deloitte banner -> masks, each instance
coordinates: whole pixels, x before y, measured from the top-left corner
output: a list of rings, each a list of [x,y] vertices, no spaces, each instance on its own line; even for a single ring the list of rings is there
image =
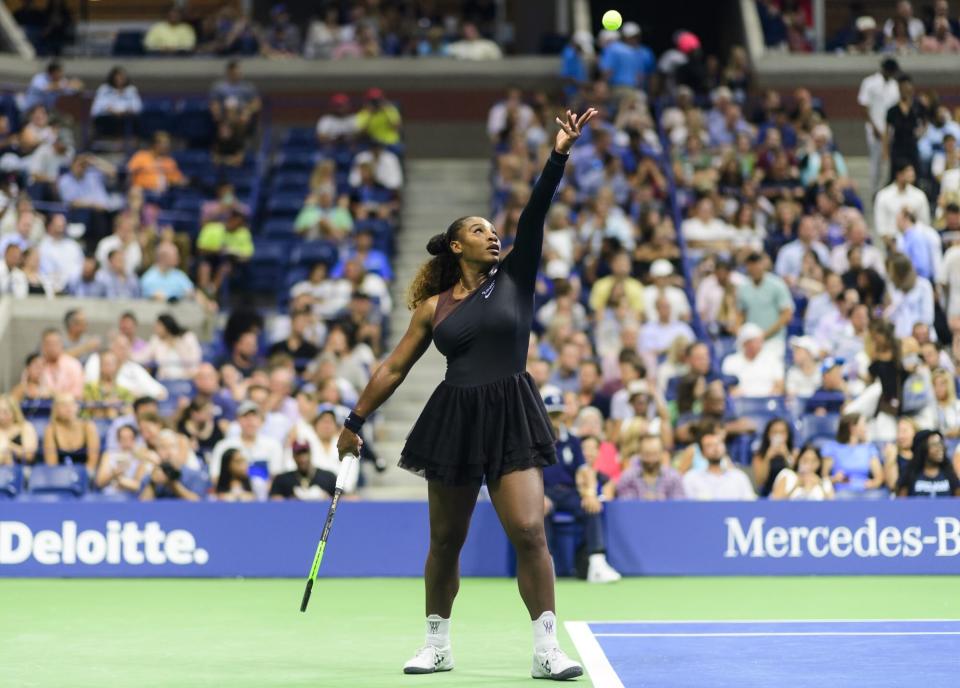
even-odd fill
[[[875,502],[793,503],[616,503],[607,505],[605,518],[609,556],[615,566],[628,575],[940,574],[960,574],[960,499]],[[200,504],[165,502],[142,504],[0,502],[0,576],[97,577],[306,577],[326,513],[327,503]],[[341,504],[321,570],[322,576],[420,576],[428,544],[428,523],[426,503],[348,502]],[[500,576],[512,573],[509,546],[490,503],[478,503],[462,558],[462,574],[470,576]]]

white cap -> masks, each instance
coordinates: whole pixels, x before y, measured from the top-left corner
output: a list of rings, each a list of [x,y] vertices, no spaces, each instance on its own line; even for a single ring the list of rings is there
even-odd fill
[[[578,45],[583,51],[592,55],[594,52],[594,39],[591,33],[585,30],[577,30],[572,36],[572,41]]]
[[[601,30],[598,35],[598,42],[601,46],[607,43],[615,41],[620,38],[620,32],[613,30]]]
[[[742,348],[746,341],[758,338],[764,339],[765,331],[758,325],[754,323],[745,323],[740,329],[737,335],[736,341],[738,348]]]
[[[819,357],[822,349],[815,339],[807,335],[802,335],[800,336],[795,336],[790,338],[789,343],[791,346],[803,349],[810,353],[815,358]]]
[[[548,261],[545,268],[545,274],[548,279],[567,279],[570,275],[570,268],[563,260],[557,259],[553,259]]]
[[[877,26],[875,19],[871,16],[865,16],[867,15],[858,17],[855,23],[856,29],[862,32],[870,30],[875,30]]]
[[[674,273],[674,269],[672,263],[665,259],[657,259],[651,264],[650,271],[650,275],[655,278],[662,277],[668,277]]]
[[[639,36],[641,33],[641,27],[635,22],[630,21],[625,23],[622,27],[622,33],[625,38],[631,38],[629,37]]]
[[[631,382],[627,385],[628,398],[641,394],[646,395],[650,395],[650,388],[648,382],[644,379],[638,379]]]

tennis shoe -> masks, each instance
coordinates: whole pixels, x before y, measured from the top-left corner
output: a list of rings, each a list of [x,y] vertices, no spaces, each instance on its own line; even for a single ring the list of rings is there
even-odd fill
[[[583,675],[583,670],[581,665],[570,658],[559,648],[551,648],[544,651],[535,651],[533,659],[531,675],[535,679],[566,680],[578,677]]]
[[[607,561],[604,555],[600,554],[591,555],[588,567],[587,580],[590,583],[609,583],[618,581],[622,578],[621,574],[612,567]]]
[[[425,645],[418,650],[413,658],[404,665],[403,670],[404,674],[426,674],[444,671],[451,671],[454,667],[454,662],[450,646],[441,649],[431,645]]]

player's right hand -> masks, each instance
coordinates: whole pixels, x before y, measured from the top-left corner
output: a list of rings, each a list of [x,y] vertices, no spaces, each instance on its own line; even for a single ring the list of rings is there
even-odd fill
[[[338,453],[341,461],[346,454],[350,454],[359,457],[360,453],[360,449],[363,443],[362,438],[345,427],[339,436],[337,444]]]

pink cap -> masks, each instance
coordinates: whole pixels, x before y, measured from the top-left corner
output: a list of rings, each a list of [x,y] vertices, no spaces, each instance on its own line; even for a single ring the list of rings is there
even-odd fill
[[[679,34],[676,39],[677,48],[683,53],[687,54],[700,48],[701,44],[699,39],[695,34],[685,31]]]

